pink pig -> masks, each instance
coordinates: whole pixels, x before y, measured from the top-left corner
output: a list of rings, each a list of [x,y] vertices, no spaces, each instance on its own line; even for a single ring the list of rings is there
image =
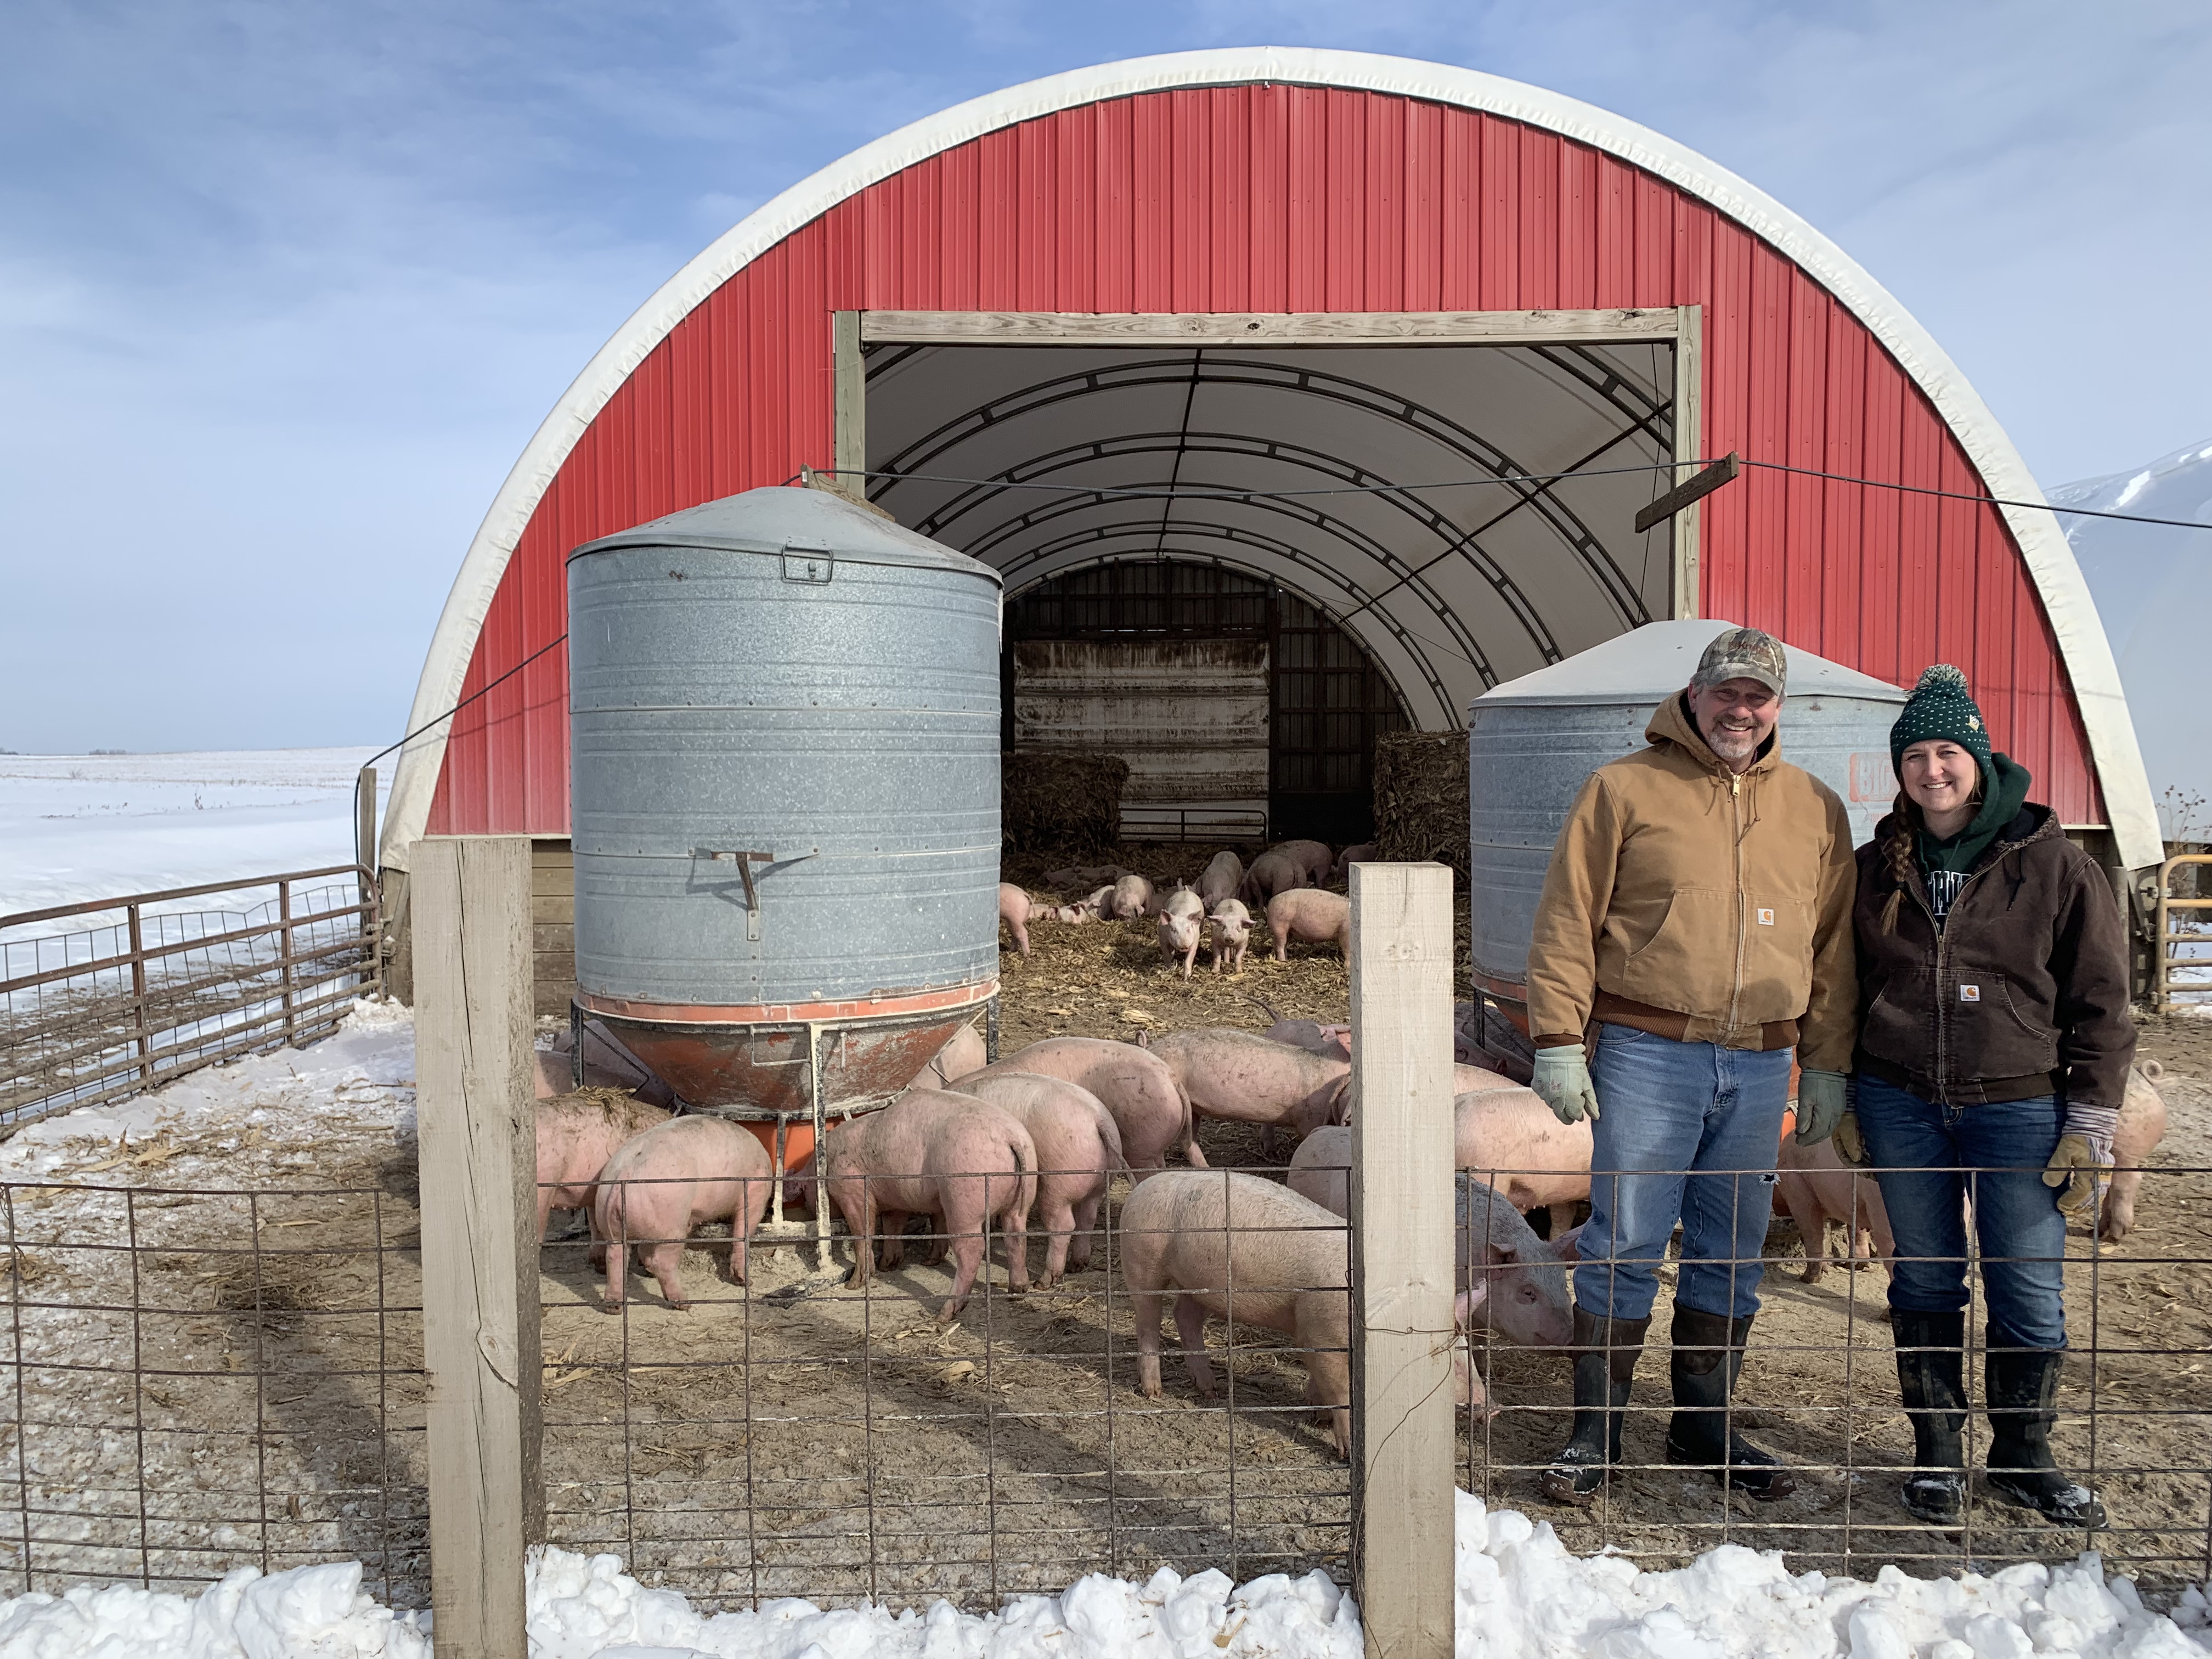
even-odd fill
[[[728,1218],[731,1229],[727,1267],[731,1283],[745,1283],[748,1242],[771,1197],[773,1182],[769,1156],[760,1140],[744,1128],[716,1116],[687,1115],[657,1124],[624,1143],[605,1164],[594,1197],[594,1229],[603,1249],[607,1285],[603,1305],[612,1310],[624,1301],[626,1259],[634,1249],[641,1268],[653,1275],[671,1308],[689,1309],[680,1277],[681,1256],[690,1232],[704,1222]]]
[[[864,1288],[872,1277],[878,1241],[884,1245],[886,1268],[897,1264],[904,1224],[911,1213],[937,1216],[955,1262],[954,1281],[939,1315],[939,1323],[951,1324],[963,1310],[984,1260],[987,1229],[995,1218],[1005,1239],[1011,1290],[1018,1294],[1027,1290],[1026,1218],[1036,1194],[1036,1151],[1029,1132],[1007,1112],[970,1094],[911,1088],[884,1108],[849,1120],[828,1132],[819,1158],[825,1186],[854,1241],[854,1285]]]
[[[1348,896],[1317,888],[1298,890],[1279,894],[1267,902],[1267,915],[1274,943],[1276,961],[1287,960],[1287,943],[1292,937],[1309,943],[1334,942],[1348,963],[1351,940],[1351,908]]]
[[[636,1134],[671,1118],[671,1112],[611,1090],[599,1088],[538,1101],[536,1107],[537,1232],[542,1243],[551,1210],[592,1210],[596,1183],[614,1152]]]
[[[1008,928],[1019,955],[1025,958],[1030,954],[1027,924],[1032,914],[1031,902],[1026,890],[1012,884],[1003,882],[998,884],[1000,919]]]

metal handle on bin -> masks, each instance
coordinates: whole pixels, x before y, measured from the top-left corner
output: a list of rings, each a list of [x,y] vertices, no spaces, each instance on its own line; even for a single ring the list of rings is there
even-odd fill
[[[826,585],[834,579],[835,558],[827,543],[793,539],[786,543],[781,552],[781,577],[784,581],[815,585]]]
[[[759,896],[751,867],[752,862],[772,863],[775,861],[773,851],[715,849],[697,848],[696,854],[720,862],[736,861],[744,892],[747,911],[746,937],[749,942],[757,942],[762,939]]]
[[[744,891],[747,911],[746,936],[748,942],[757,942],[762,939],[760,896],[751,866],[754,862],[773,865],[779,861],[772,851],[700,848],[694,848],[694,855],[720,862],[735,861]],[[818,848],[786,861],[796,863],[820,855]]]

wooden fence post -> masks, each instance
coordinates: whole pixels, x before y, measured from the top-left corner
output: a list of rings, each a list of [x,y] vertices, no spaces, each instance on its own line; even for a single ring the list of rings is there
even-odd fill
[[[437,1659],[526,1659],[525,1552],[542,1537],[539,1304],[534,1206],[535,1173],[530,842],[526,837],[426,837],[416,842],[416,1062],[425,1360],[429,1376],[428,1442],[434,1635]]]
[[[1352,1142],[1353,1454],[1356,1585],[1369,1659],[1450,1659],[1454,1646],[1455,1400],[1451,1383],[1454,1340],[1453,878],[1444,865],[1359,863],[1351,870],[1351,1002],[1356,1102]]]

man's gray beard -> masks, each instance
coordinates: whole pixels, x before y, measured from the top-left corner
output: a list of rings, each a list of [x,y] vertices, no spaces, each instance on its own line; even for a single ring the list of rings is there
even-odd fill
[[[1755,732],[1720,728],[1707,735],[1708,743],[1717,755],[1723,759],[1732,760],[1746,757],[1756,751],[1758,739]]]

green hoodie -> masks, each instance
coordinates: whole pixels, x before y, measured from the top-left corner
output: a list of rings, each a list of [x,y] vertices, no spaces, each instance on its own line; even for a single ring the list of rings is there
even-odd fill
[[[1917,836],[1917,852],[1923,871],[1968,873],[2019,813],[2026,801],[2032,781],[2030,772],[2002,753],[1993,753],[1984,777],[1984,801],[1969,824],[1949,839],[1936,840],[1923,828]]]

